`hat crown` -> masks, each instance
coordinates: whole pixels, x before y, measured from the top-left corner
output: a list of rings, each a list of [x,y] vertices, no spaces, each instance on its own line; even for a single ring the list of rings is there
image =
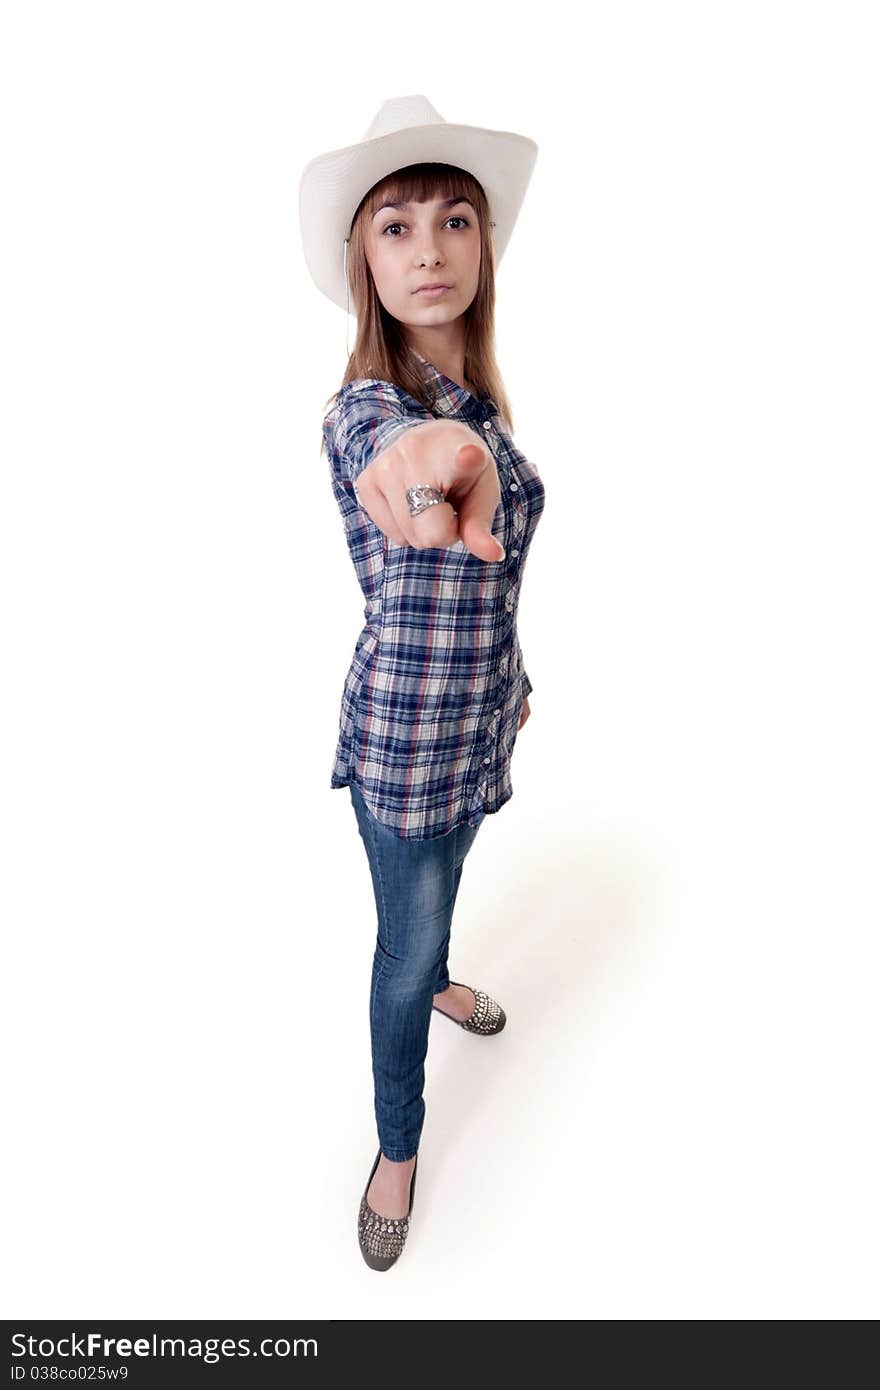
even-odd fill
[[[445,124],[444,119],[423,95],[413,95],[388,99],[383,104],[362,138],[366,140],[380,138],[398,131],[426,125]]]

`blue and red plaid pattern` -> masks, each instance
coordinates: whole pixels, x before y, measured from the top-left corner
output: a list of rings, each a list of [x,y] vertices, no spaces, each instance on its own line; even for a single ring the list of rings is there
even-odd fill
[[[341,513],[349,551],[365,601],[365,625],[359,634],[341,696],[338,740],[330,786],[337,789],[355,781],[372,814],[406,840],[442,836],[463,822],[475,827],[512,797],[511,764],[523,699],[533,688],[524,667],[517,631],[518,595],[532,536],[544,506],[544,487],[536,469],[515,447],[492,397],[476,398],[418,354],[437,397],[429,411],[396,384],[361,378],[342,387],[325,417],[323,430],[334,494]],[[500,562],[483,562],[457,542],[454,546],[418,549],[390,541],[359,504],[355,487],[360,472],[408,429],[435,417],[466,421],[494,453],[502,497],[491,528],[507,552]]]

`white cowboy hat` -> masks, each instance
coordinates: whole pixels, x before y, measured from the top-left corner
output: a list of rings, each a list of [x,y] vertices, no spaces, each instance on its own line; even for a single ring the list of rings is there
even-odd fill
[[[359,143],[312,158],[305,167],[300,179],[299,202],[302,243],[308,268],[318,288],[343,310],[348,308],[344,247],[357,206],[372,186],[387,175],[410,164],[424,162],[448,163],[463,168],[477,178],[486,193],[492,221],[494,258],[497,266],[503,256],[530,180],[539,147],[532,139],[518,134],[446,122],[424,96],[416,95],[386,100]]]

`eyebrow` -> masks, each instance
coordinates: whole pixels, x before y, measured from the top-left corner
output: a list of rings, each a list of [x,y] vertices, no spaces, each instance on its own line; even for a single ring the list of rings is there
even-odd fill
[[[390,209],[408,211],[412,206],[409,202],[403,201],[388,201],[377,208],[373,215],[374,219],[381,212],[387,208]],[[439,202],[439,208],[445,209],[461,203],[467,203],[476,213],[476,210],[470,200],[464,197],[452,197]]]

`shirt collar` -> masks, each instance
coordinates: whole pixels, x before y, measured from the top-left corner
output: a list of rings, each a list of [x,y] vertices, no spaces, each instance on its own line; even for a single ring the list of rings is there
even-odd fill
[[[433,382],[436,395],[434,408],[446,416],[469,419],[484,418],[490,414],[498,414],[498,409],[493,399],[487,394],[475,396],[450,378],[420,353],[413,349],[413,353],[426,367],[429,378]]]

